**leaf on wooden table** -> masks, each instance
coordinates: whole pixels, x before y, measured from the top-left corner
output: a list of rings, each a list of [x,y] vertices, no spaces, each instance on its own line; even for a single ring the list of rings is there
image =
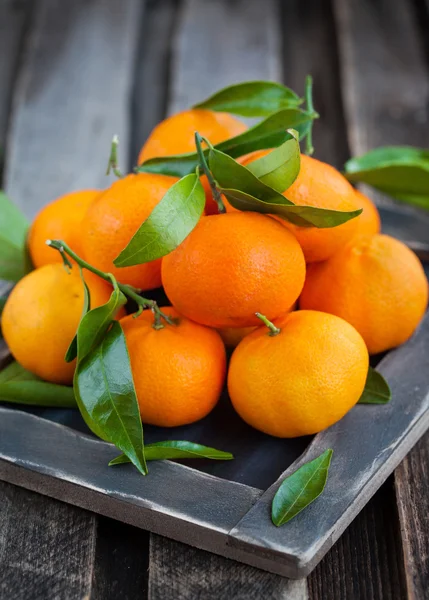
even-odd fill
[[[333,450],[328,449],[317,458],[303,465],[283,481],[275,495],[272,504],[272,522],[278,527],[283,525],[289,521],[310,504],[322,493],[326,483]]]
[[[226,112],[240,116],[251,117],[267,116],[282,109],[296,107],[302,103],[302,99],[290,89],[279,83],[267,81],[249,81],[229,86],[220,90],[205,100],[193,106],[193,108],[202,109],[207,109],[222,112]]]
[[[37,406],[64,408],[76,408],[77,405],[72,387],[46,382],[29,372],[16,362],[13,362],[0,372],[0,401],[5,402]]]
[[[91,420],[102,432],[103,438],[113,443],[129,457],[131,461],[142,474],[147,475],[147,468],[144,455],[143,432],[139,410],[124,333],[119,322],[114,321],[111,326],[98,345],[89,352],[84,358],[79,360],[75,376],[75,391]]]
[[[276,148],[291,137],[287,130],[294,129],[298,131],[300,140],[305,136],[315,116],[303,110],[296,108],[291,109],[284,109],[271,115],[253,127],[241,134],[216,145],[215,148],[235,158],[242,156],[256,150]],[[149,159],[136,168],[136,172],[145,172],[163,174],[178,177],[182,177],[195,171],[199,163],[197,152],[193,153]],[[208,149],[203,153],[208,156]]]
[[[2,191],[0,191],[0,279],[16,282],[31,270],[31,263],[28,256],[26,245],[26,239],[28,227],[28,222],[24,216]]]
[[[247,167],[240,164],[231,157],[224,153],[212,148],[209,153],[209,166],[221,192],[223,193],[234,208],[244,211],[251,211],[277,215],[299,226],[307,227],[312,226],[323,228],[335,227],[361,214],[362,210],[346,212],[331,210],[308,206],[301,206],[295,205],[282,194],[260,181]]]
[[[359,403],[364,404],[387,404],[391,399],[391,391],[387,382],[381,374],[371,367],[369,366],[367,378],[364,390],[360,399],[359,398]]]
[[[345,165],[345,175],[349,181],[365,183],[401,201],[419,206],[429,210],[429,150],[421,149],[408,146],[388,146],[374,149],[362,156],[350,159]]]
[[[174,184],[155,207],[147,219],[143,222],[126,247],[113,262],[118,267],[125,267],[144,263],[158,259],[173,251],[189,234],[194,228],[203,214],[205,203],[205,194],[204,189],[197,174],[193,173],[184,177]]]
[[[224,460],[231,460],[234,458],[231,453],[222,451],[199,444],[187,441],[178,441],[169,440],[145,445],[145,455],[146,461],[174,459],[199,459]],[[128,457],[123,454],[110,461],[109,466],[113,466],[130,462]]]

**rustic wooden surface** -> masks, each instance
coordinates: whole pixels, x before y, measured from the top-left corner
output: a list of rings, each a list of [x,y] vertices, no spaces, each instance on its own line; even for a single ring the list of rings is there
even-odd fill
[[[196,101],[221,86],[236,80],[265,78],[282,80],[302,94],[305,73],[312,72],[315,83],[315,104],[321,115],[314,134],[316,156],[341,167],[350,152],[357,154],[382,143],[406,143],[425,146],[429,138],[428,112],[429,2],[420,0],[287,0],[122,0],[77,0],[67,3],[60,0],[0,0],[0,146],[4,149],[6,190],[31,218],[41,206],[59,194],[86,186],[105,186],[104,165],[111,134],[120,133],[122,163],[131,166],[146,135],[159,119]],[[292,582],[174,542],[0,482],[0,598],[35,599],[73,599],[254,598],[332,600],[426,598],[429,580],[428,492],[429,434],[419,443],[306,581]]]

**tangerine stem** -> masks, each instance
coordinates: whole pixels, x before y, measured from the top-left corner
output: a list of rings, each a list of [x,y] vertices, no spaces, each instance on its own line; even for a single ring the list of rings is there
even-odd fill
[[[225,213],[225,207],[223,203],[221,195],[216,185],[216,183],[210,170],[207,163],[206,158],[201,146],[203,140],[210,147],[212,147],[208,140],[204,138],[197,132],[195,132],[195,141],[197,152],[200,162],[200,167],[203,171],[207,178],[212,192],[213,197],[218,207],[219,213]]]
[[[277,327],[269,320],[265,316],[258,312],[254,314],[266,325],[269,330],[268,335],[273,336],[274,336],[278,335],[281,331],[282,330]]]
[[[314,110],[312,93],[313,83],[312,76],[308,74],[306,78],[305,91],[305,98],[307,107],[307,111],[310,115],[312,117],[312,121],[310,122],[308,131],[306,137],[306,148],[305,153],[311,156],[314,152],[314,147],[312,141],[312,135],[313,119],[318,115]]]
[[[106,175],[109,175],[111,170],[112,170],[115,175],[119,178],[123,177],[122,173],[118,167],[117,152],[119,143],[119,139],[117,135],[114,135],[112,139],[109,160],[107,168]]]
[[[173,319],[161,311],[156,302],[139,295],[140,290],[130,285],[117,282],[119,288],[122,293],[137,304],[139,308],[136,315],[140,314],[142,308],[149,308],[155,313],[155,319],[158,314],[158,319],[163,318],[168,324],[172,325],[176,324]],[[61,240],[47,240],[45,244],[59,251],[64,260],[68,254],[81,268],[85,268],[101,278],[111,284],[113,276],[98,269],[87,262],[76,254],[66,243]],[[70,261],[68,261],[71,267]]]

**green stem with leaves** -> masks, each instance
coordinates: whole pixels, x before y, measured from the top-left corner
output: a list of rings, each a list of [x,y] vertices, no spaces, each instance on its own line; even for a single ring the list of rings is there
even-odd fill
[[[225,208],[224,204],[222,200],[221,194],[216,185],[216,183],[211,172],[209,168],[201,145],[202,141],[206,143],[209,148],[213,146],[211,144],[207,139],[203,137],[197,132],[195,132],[195,142],[200,163],[200,170],[202,170],[206,176],[208,180],[212,193],[214,199],[218,207],[219,213],[225,213]]]
[[[312,90],[313,86],[313,81],[311,75],[307,75],[306,79],[305,92],[305,96],[307,111],[313,118],[317,118],[319,115],[315,112],[313,104]],[[312,139],[312,133],[313,121],[311,121],[309,125],[309,129],[306,138],[306,148],[305,152],[307,155],[311,155],[314,153],[314,149]]]
[[[260,313],[257,312],[256,315],[264,324],[268,329],[269,330],[268,335],[273,336],[280,334],[281,330],[281,329],[277,327],[266,317]]]
[[[117,152],[119,143],[119,139],[117,135],[114,135],[112,139],[108,165],[107,168],[106,175],[109,175],[111,171],[119,178],[124,177],[118,166]]]
[[[173,319],[161,311],[156,302],[152,300],[143,297],[139,295],[139,290],[130,285],[124,284],[118,282],[118,287],[122,293],[137,304],[139,308],[135,316],[138,316],[144,308],[149,308],[153,311],[155,318],[154,328],[159,329],[163,327],[161,319],[164,319],[168,324],[173,325],[175,324]],[[72,268],[72,264],[68,257],[72,258],[80,267],[88,270],[107,282],[111,284],[113,276],[96,268],[80,257],[64,242],[60,240],[47,240],[47,245],[59,251],[64,263],[67,268]]]

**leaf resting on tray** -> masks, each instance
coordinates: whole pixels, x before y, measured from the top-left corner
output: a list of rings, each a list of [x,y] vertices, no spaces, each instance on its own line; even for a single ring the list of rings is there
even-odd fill
[[[174,459],[200,459],[225,460],[231,460],[234,458],[231,453],[222,451],[199,444],[187,441],[178,441],[168,440],[166,441],[153,443],[145,446],[145,455],[146,461]],[[131,462],[128,457],[123,454],[110,461],[109,466],[112,466]]]
[[[391,399],[391,391],[387,382],[382,375],[371,367],[369,367],[365,387],[361,397],[358,403],[365,404],[387,404]]]
[[[272,505],[272,522],[278,527],[283,525],[289,521],[310,504],[321,494],[325,486],[332,455],[333,451],[330,448],[317,458],[303,465],[283,481],[275,495]]]

